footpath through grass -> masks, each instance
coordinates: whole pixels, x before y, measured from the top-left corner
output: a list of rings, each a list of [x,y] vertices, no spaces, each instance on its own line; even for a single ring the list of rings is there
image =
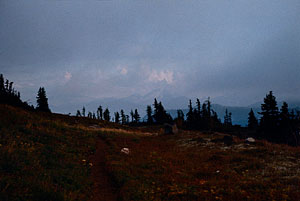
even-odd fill
[[[55,115],[28,112],[21,109],[14,108],[9,106],[0,105],[0,201],[6,201],[23,200],[44,201],[81,200],[79,201],[90,200],[91,195],[92,184],[90,176],[90,171],[92,164],[89,164],[88,157],[94,153],[97,134],[93,131],[84,128],[75,124],[71,125],[70,122],[74,122],[71,117]]]

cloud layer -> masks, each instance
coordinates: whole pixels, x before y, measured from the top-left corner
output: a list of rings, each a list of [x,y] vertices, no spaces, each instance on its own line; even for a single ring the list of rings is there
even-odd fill
[[[19,1],[2,0],[0,4],[0,71],[11,80],[15,81],[16,86],[22,93],[22,97],[34,103],[37,89],[41,86],[45,86],[53,105],[69,102],[81,102],[106,97],[125,97],[137,94],[144,95],[156,90],[163,89],[174,95],[200,98],[209,96],[214,100],[226,104],[247,105],[262,99],[269,90],[273,90],[280,99],[300,99],[300,20],[300,4],[298,0],[251,1],[192,1],[186,2],[177,0],[128,2],[122,1],[42,1],[35,0]]]

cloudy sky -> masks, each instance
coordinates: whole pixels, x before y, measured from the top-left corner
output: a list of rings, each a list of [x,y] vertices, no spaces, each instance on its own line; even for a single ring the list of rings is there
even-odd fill
[[[37,91],[40,86],[45,86],[50,103],[54,107],[63,103],[82,103],[108,97],[122,98],[134,95],[143,96],[153,91],[162,90],[176,96],[197,97],[202,98],[210,96],[213,101],[227,105],[245,106],[262,100],[266,93],[272,89],[279,99],[300,100],[300,0],[232,0],[228,1],[210,0],[197,1],[167,0],[136,1],[116,0],[0,0],[0,73],[10,80],[15,82],[15,86],[21,93],[22,98],[34,104]]]

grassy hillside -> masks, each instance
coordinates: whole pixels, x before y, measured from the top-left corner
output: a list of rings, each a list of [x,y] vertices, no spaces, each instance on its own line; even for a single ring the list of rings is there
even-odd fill
[[[119,199],[124,201],[139,200],[300,200],[300,149],[283,145],[276,145],[263,141],[258,141],[254,144],[246,144],[243,139],[235,137],[232,145],[225,145],[222,141],[225,134],[219,133],[208,133],[181,131],[175,135],[163,135],[159,127],[132,128],[109,123],[105,123],[85,118],[78,118],[55,114],[34,113],[8,106],[0,105],[0,201],[29,200],[91,200],[94,192],[93,185],[94,180],[91,176],[91,171],[94,167],[89,158],[95,153],[97,139],[103,141],[105,146],[97,147],[104,153],[105,171],[118,188]],[[131,151],[128,155],[120,152],[125,146]],[[100,126],[92,126],[96,124]]]
[[[0,105],[0,201],[10,200],[89,200],[91,187],[92,183],[89,177],[91,165],[88,162],[88,158],[95,150],[95,145],[96,133],[83,128],[85,121],[79,124],[75,118],[60,115],[36,113],[30,113],[21,109]]]
[[[108,146],[106,158],[107,162],[107,167],[116,182],[120,188],[120,197],[124,200],[233,200],[300,200],[300,162],[299,158],[300,154],[300,149],[289,147],[285,145],[274,145],[264,141],[259,141],[254,144],[245,144],[243,139],[234,138],[234,144],[227,146],[222,142],[224,134],[218,133],[208,134],[196,132],[182,132],[174,136],[165,136],[161,135],[145,136],[141,134],[118,134],[115,132],[101,135]],[[119,153],[123,147],[127,147],[131,150],[129,155]]]

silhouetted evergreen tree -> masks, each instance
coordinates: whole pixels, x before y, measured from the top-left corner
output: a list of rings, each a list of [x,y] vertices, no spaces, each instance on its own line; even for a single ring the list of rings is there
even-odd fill
[[[188,128],[193,129],[195,129],[195,114],[193,109],[192,102],[193,101],[189,100],[189,107],[188,105],[189,110],[187,114],[186,113],[187,119],[187,124]]]
[[[131,118],[131,122],[134,122],[134,113],[132,109],[130,113]]]
[[[120,116],[119,112],[115,112],[115,123],[120,123]]]
[[[158,124],[171,123],[173,120],[171,116],[167,113],[163,106],[161,102],[157,103],[157,101],[155,98],[154,105],[154,113],[153,117],[156,123]]]
[[[260,129],[262,136],[271,141],[278,141],[278,121],[279,119],[278,110],[276,98],[273,94],[271,90],[266,96],[264,99],[264,103],[261,106],[261,111],[259,114],[263,115],[262,116],[260,120]]]
[[[209,96],[206,102],[207,106],[207,118],[210,119],[211,115],[211,105],[210,98]]]
[[[196,111],[194,112],[195,114],[194,113],[195,117],[195,120],[197,123],[196,127],[199,129],[201,128],[202,121],[201,106],[200,101],[197,97],[196,106]]]
[[[37,98],[37,105],[36,109],[39,111],[47,112],[51,112],[48,105],[48,99],[46,95],[46,91],[45,91],[44,87],[40,87],[38,91]]]
[[[29,106],[27,102],[23,102],[21,99],[20,93],[13,88],[13,82],[11,82],[8,80],[5,81],[3,74],[0,74],[0,104],[6,104],[19,107],[30,110],[34,110],[34,108],[33,106]]]
[[[85,116],[85,114],[86,110],[84,106],[83,105],[82,112],[83,113],[81,113],[84,118]]]
[[[152,109],[150,105],[148,105],[147,108],[146,113],[147,111],[147,123],[149,124],[153,124]]]
[[[92,112],[89,111],[87,117],[92,119],[93,115]]]
[[[77,117],[81,117],[81,113],[80,110],[77,110],[76,115]]]
[[[134,122],[137,123],[140,121],[140,116],[137,109],[136,108],[133,116],[134,118]]]
[[[106,108],[103,114],[103,116],[104,120],[109,122],[110,120],[110,112],[108,108]]]
[[[4,80],[3,74],[0,74],[0,93],[5,91]]]
[[[232,126],[232,122],[231,115],[232,115],[229,111],[229,114],[227,109],[226,108],[224,119],[224,123],[225,127],[231,127]]]
[[[248,127],[250,130],[254,130],[257,129],[258,125],[258,121],[256,117],[255,116],[254,111],[253,113],[252,107],[248,115]]]
[[[154,115],[153,116],[155,120],[156,118],[156,116],[158,112],[158,103],[156,97],[154,100],[154,105],[153,103],[154,109]]]
[[[287,143],[287,141],[293,136],[291,136],[293,133],[292,119],[291,119],[288,107],[288,104],[285,102],[284,101],[280,111],[279,118],[279,127],[280,135],[278,136],[278,140],[281,142]]]
[[[126,115],[125,114],[123,109],[122,108],[120,112],[121,114],[121,122],[123,125],[127,123]]]
[[[101,105],[100,105],[97,110],[97,119],[102,120],[103,120],[103,110]]]

